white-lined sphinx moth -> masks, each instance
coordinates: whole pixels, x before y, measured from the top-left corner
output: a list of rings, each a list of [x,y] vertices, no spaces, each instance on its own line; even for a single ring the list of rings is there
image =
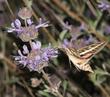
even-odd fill
[[[69,48],[67,47],[63,48],[63,50],[66,54],[71,62],[75,65],[75,67],[81,70],[92,72],[93,72],[93,71],[89,64],[88,63],[91,59],[91,58],[95,57],[93,56],[96,55],[102,48],[103,50],[103,47],[108,43],[106,42],[99,42],[88,46],[86,46],[82,48],[77,50],[73,48]]]

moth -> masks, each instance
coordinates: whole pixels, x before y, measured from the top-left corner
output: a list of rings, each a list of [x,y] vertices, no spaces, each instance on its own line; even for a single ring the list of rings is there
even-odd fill
[[[77,50],[73,48],[69,48],[67,47],[63,48],[63,50],[66,54],[71,62],[74,64],[77,69],[85,71],[93,72],[92,68],[91,67],[88,63],[96,54],[102,50],[107,43],[108,42],[100,42],[96,43],[89,45]]]

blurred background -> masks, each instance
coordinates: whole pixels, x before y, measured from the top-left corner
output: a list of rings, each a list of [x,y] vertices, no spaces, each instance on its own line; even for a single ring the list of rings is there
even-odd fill
[[[109,44],[110,38],[110,0],[0,0],[0,97],[110,97],[110,42]],[[91,59],[89,63],[93,69],[94,73],[87,72],[79,70],[72,64],[65,53],[61,51],[60,52],[59,56],[55,59],[49,61],[49,66],[45,67],[44,70],[49,76],[50,79],[56,87],[58,85],[57,82],[61,82],[57,90],[61,94],[57,95],[50,91],[46,87],[46,83],[42,78],[42,74],[35,71],[30,71],[26,68],[21,67],[23,66],[18,66],[13,57],[15,55],[17,55],[17,51],[18,49],[22,50],[22,47],[25,43],[29,48],[29,43],[21,41],[16,35],[12,33],[8,33],[7,30],[11,25],[12,22],[19,18],[18,15],[19,10],[24,7],[28,7],[32,12],[32,19],[36,25],[41,17],[43,19],[46,21],[49,21],[49,27],[45,28],[41,28],[38,35],[37,40],[41,41],[44,47],[51,43],[53,47],[58,47],[62,45],[66,46],[70,43],[73,48],[78,49],[91,44],[104,41],[108,42],[106,46],[96,55]]]

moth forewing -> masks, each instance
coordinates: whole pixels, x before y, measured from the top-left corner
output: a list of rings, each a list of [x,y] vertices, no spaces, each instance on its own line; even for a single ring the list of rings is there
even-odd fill
[[[77,53],[77,50],[73,48],[65,48],[65,51],[68,56],[68,54],[75,57],[80,58],[80,55],[78,51]]]
[[[108,43],[106,42],[102,42],[94,44],[93,44],[80,49],[78,51],[80,55],[81,56],[86,55],[88,53],[93,53],[94,55],[98,53],[100,50],[104,48],[104,46]]]
[[[83,64],[81,69],[85,71],[90,71],[88,72],[94,73],[94,72],[91,67],[90,64],[86,63],[88,64],[84,64],[84,67]]]
[[[91,55],[87,58],[86,63],[87,63],[99,52],[105,47],[106,44],[107,46],[107,42],[103,42],[98,45],[88,53],[91,53]],[[86,56],[86,53],[85,54]]]

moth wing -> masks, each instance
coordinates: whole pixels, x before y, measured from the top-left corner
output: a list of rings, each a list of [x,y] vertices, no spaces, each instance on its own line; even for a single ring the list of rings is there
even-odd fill
[[[78,64],[81,66],[78,68],[84,71],[88,71],[92,73],[93,73],[93,71],[90,65],[91,64],[86,63],[88,64]]]
[[[78,58],[80,58],[80,55],[78,51],[74,48],[67,48],[66,51],[66,53],[70,52],[70,54]]]
[[[108,43],[106,42],[97,42],[99,43],[92,44],[88,46],[86,46],[78,50],[77,51],[81,57],[82,58],[90,58],[91,56],[91,58],[96,54],[102,49],[104,48],[104,46]]]

